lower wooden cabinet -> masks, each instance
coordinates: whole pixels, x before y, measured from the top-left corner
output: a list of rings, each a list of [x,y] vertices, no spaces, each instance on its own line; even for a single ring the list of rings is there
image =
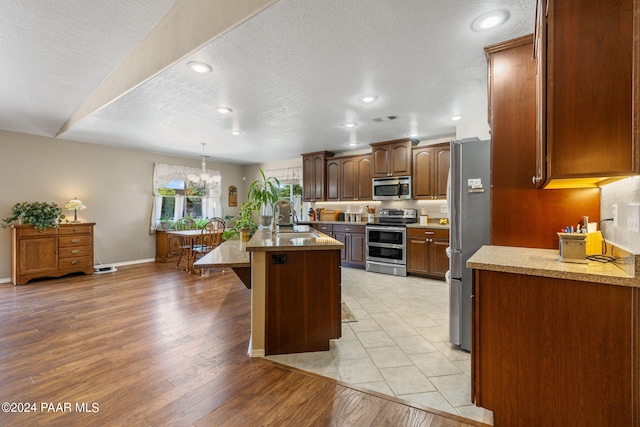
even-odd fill
[[[341,252],[341,257],[342,265],[351,267],[364,268],[366,264],[366,231],[364,225],[351,225],[333,224],[333,237],[345,245]]]
[[[265,355],[282,354],[329,350],[330,340],[340,338],[341,334],[341,275],[338,250],[267,252],[266,270],[265,311]]]
[[[177,262],[181,250],[179,236],[170,234],[162,230],[156,230],[156,253],[155,262]]]
[[[411,274],[427,276],[444,280],[446,272],[449,268],[449,259],[446,254],[446,249],[449,245],[449,230],[440,228],[427,228],[407,227],[407,272]]]
[[[500,272],[474,270],[473,302],[472,386],[476,405],[493,410],[495,426],[640,426],[640,354],[639,288]]]
[[[342,224],[318,223],[312,223],[313,228],[322,232],[330,236],[344,244],[345,246],[341,251],[341,266],[360,268],[365,268],[366,262],[366,229],[365,225],[353,224],[346,223]]]
[[[92,274],[94,261],[93,230],[94,223],[83,223],[79,224],[62,224],[56,228],[52,227],[43,230],[39,230],[30,225],[18,225],[12,226],[12,284],[17,285],[26,284],[29,280],[46,277],[59,277],[71,273],[82,272],[86,274]]]

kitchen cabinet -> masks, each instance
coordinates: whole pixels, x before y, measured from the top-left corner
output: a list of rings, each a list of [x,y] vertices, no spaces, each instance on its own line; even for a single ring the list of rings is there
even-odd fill
[[[333,235],[332,237],[344,244],[344,247],[341,252],[341,264],[344,266],[364,268],[366,263],[366,233],[364,225],[360,225],[334,224],[332,229]]]
[[[341,338],[341,275],[337,250],[300,250],[292,251],[265,252],[268,262],[264,263],[266,269],[265,312],[265,354],[270,355],[329,350],[330,340]]]
[[[412,154],[413,155],[412,164],[413,173],[412,185],[413,199],[436,199],[446,197],[448,176],[450,165],[450,143],[427,146],[413,147]]]
[[[341,167],[340,171],[341,183],[341,200],[350,201],[355,201],[372,200],[372,184],[373,172],[371,155],[356,156],[346,157],[341,160]]]
[[[408,139],[387,141],[370,144],[372,148],[373,177],[410,176],[412,172],[412,141]]]
[[[156,230],[156,253],[155,262],[177,262],[179,256],[181,251],[180,245],[180,237],[176,235],[170,234],[163,230]]]
[[[491,160],[492,168],[491,185],[492,189],[491,204],[491,244],[496,245],[554,249],[558,248],[557,230],[562,229],[569,224],[576,224],[585,214],[597,222],[600,217],[600,190],[596,188],[540,190],[531,184],[531,177],[535,174],[536,164],[535,156],[536,150],[536,63],[532,55],[533,45],[533,36],[529,35],[487,47],[489,94],[489,118],[491,129]]]
[[[436,278],[444,280],[446,272],[449,268],[449,259],[446,254],[446,249],[449,245],[449,230],[440,228],[407,227],[407,272],[411,274],[422,275]]]
[[[364,201],[372,199],[372,168],[371,155],[358,155],[327,159],[326,166],[327,200],[334,201]]]
[[[476,405],[493,410],[495,426],[536,425],[552,425],[607,426],[639,426],[640,422],[638,383],[640,322],[637,315],[640,311],[639,288],[556,278],[492,271],[474,270],[473,307],[472,387]]]
[[[46,277],[59,277],[71,273],[82,272],[86,274],[93,274],[93,229],[94,223],[83,223],[81,224],[62,224],[58,227],[52,227],[41,230],[37,229],[30,225],[18,225],[12,226],[12,284],[17,285],[26,284],[29,280]]]
[[[326,200],[326,188],[325,184],[326,174],[326,161],[327,157],[332,157],[334,153],[324,151],[318,152],[303,154],[303,200],[309,202],[322,201]]]
[[[538,0],[535,49],[537,67],[538,96],[537,167],[533,182],[539,186],[546,188],[587,187],[640,173],[639,112],[632,107],[640,102],[638,83],[640,78],[638,59],[634,59],[634,48],[637,55],[640,35],[639,21],[633,17],[640,15],[640,0],[601,1],[595,0],[560,1],[556,0]]]
[[[326,176],[327,198],[328,201],[337,201],[341,200],[341,159],[328,159],[326,162]]]

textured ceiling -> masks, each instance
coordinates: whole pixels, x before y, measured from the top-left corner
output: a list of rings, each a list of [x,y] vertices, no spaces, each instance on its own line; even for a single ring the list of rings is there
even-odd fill
[[[200,142],[207,142],[206,154],[215,160],[245,164],[298,157],[300,153],[323,150],[343,151],[367,148],[369,143],[405,137],[414,130],[422,140],[455,134],[455,124],[449,117],[461,114],[463,121],[483,115],[487,109],[486,60],[482,47],[533,32],[536,0],[280,0],[248,20],[192,52],[185,52],[181,60],[141,81],[139,85],[63,130],[59,138],[194,157],[202,155]],[[49,2],[20,0],[5,2],[0,10],[0,129],[54,136],[97,87],[112,72],[130,53],[174,5],[174,0],[60,0]],[[471,23],[480,13],[503,8],[511,14],[506,24],[482,33],[471,31]],[[214,68],[210,74],[196,74],[185,66],[190,59],[207,62]],[[357,97],[372,93],[378,96],[376,103],[364,104]],[[234,111],[224,116],[214,110],[223,104]],[[374,122],[376,117],[399,115],[395,121]],[[354,129],[343,128],[344,122],[358,122]],[[243,132],[237,136],[230,134],[233,128]]]

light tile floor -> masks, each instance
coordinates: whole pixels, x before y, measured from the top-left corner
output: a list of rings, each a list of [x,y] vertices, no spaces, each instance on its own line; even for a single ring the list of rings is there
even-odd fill
[[[368,272],[358,269],[342,268],[342,299],[356,316],[357,322],[343,323],[343,333],[341,339],[331,341],[331,351],[270,356],[271,360],[315,373],[450,413],[492,424],[493,418],[492,413],[470,403],[470,354],[453,348],[448,340],[449,312],[448,289],[445,282],[411,276],[401,277]]]

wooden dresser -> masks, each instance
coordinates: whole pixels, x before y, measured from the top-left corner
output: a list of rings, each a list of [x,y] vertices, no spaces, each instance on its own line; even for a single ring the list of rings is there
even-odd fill
[[[82,223],[78,224],[63,224],[56,228],[50,228],[39,230],[30,225],[18,225],[12,226],[12,284],[17,285],[25,284],[30,280],[43,277],[59,277],[70,273],[81,272],[88,274],[93,274],[94,249],[93,242],[93,227],[96,223]]]

